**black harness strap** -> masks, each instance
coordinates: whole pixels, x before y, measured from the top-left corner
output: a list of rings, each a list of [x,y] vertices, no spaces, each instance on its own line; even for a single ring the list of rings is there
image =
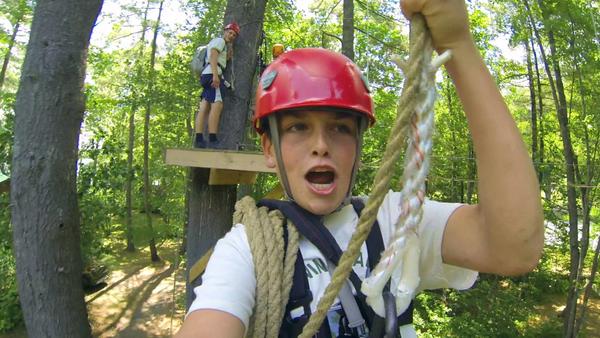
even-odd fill
[[[321,218],[305,210],[293,202],[274,200],[260,200],[257,205],[264,206],[270,209],[278,209],[290,220],[294,223],[300,234],[316,246],[323,255],[337,266],[342,255],[342,251],[334,237],[323,225]],[[296,261],[292,287],[279,337],[284,338],[299,336],[311,313],[310,307],[313,297],[310,289],[303,259],[299,249]],[[375,314],[366,302],[366,297],[360,290],[362,281],[352,269],[349,279],[357,292],[356,297],[361,312],[370,330],[369,337],[383,337],[385,320]],[[384,245],[379,224],[375,221],[366,241],[368,256],[368,266],[371,272],[378,262],[384,249]],[[399,326],[412,323],[413,302],[403,314],[398,317]],[[332,337],[327,320],[325,320],[316,336],[317,338],[326,337]],[[359,198],[353,198],[351,201],[356,213],[360,216],[365,204]],[[291,311],[302,307],[303,312],[299,317],[291,318]],[[287,246],[287,228],[285,234]]]

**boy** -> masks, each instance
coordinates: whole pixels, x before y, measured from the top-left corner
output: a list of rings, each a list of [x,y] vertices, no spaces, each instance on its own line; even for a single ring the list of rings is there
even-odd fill
[[[220,115],[223,109],[222,91],[225,87],[225,80],[222,81],[223,73],[226,66],[227,60],[231,59],[233,50],[230,47],[241,31],[238,23],[232,22],[224,27],[223,37],[214,38],[207,46],[207,53],[208,63],[201,75],[200,82],[203,88],[201,99],[195,121],[195,130],[196,132],[194,146],[198,148],[206,148],[206,143],[203,136],[204,127],[207,114],[208,118],[209,146],[214,148],[218,141],[217,136],[220,119]]]
[[[470,287],[476,279],[477,271],[505,275],[516,275],[528,272],[537,265],[543,245],[543,226],[538,184],[532,164],[517,128],[474,44],[468,28],[468,18],[464,0],[404,0],[400,3],[406,17],[418,12],[424,15],[431,30],[435,48],[440,52],[451,48],[454,57],[445,65],[454,82],[464,107],[478,160],[479,205],[464,205],[425,201],[422,223],[418,227],[420,253],[419,262],[420,282],[418,290],[451,287],[461,289]],[[304,210],[318,216],[342,249],[346,249],[359,217],[352,205],[347,205],[359,159],[363,132],[374,120],[372,101],[357,67],[344,56],[321,49],[301,49],[284,53],[266,69],[257,93],[256,118],[267,165],[276,169],[288,197]],[[255,302],[255,273],[244,226],[240,225],[233,228],[217,245],[203,277],[203,285],[196,288],[196,298],[177,337],[244,337]],[[311,264],[325,261],[323,254],[305,238],[300,238],[300,252],[307,270],[312,271],[308,281],[313,298],[310,307],[313,312],[330,278],[329,272],[311,268]],[[391,230],[399,213],[399,193],[389,192],[380,208],[377,217],[384,243],[389,240]],[[326,330],[320,330],[316,337],[337,337],[342,330],[328,315]],[[410,323],[399,328],[402,338],[417,336]],[[368,273],[368,268],[359,264],[353,269],[362,280]],[[329,312],[339,312],[340,304],[334,304]],[[365,262],[368,250],[363,246],[361,256]]]

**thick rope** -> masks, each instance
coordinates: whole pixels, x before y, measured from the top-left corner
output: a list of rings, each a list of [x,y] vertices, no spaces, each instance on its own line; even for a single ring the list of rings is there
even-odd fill
[[[256,208],[256,202],[250,197],[246,196],[236,203],[233,221],[245,225],[255,268],[256,284],[255,306],[246,337],[277,337],[280,328],[292,283],[295,262],[299,246],[299,235],[294,225],[288,222],[288,239],[287,250],[283,237],[283,226],[284,218],[280,211],[276,210],[269,212],[266,207]]]
[[[420,182],[425,179],[427,168],[426,158],[427,151],[422,150],[432,147],[421,144],[420,137],[426,142],[431,138],[431,132],[422,132],[420,121],[424,121],[432,126],[432,117],[413,117],[419,112],[427,110],[431,111],[433,106],[433,100],[428,104],[424,104],[423,98],[434,98],[423,92],[425,85],[433,86],[433,80],[422,83],[424,78],[436,76],[431,67],[438,68],[450,54],[443,54],[431,65],[432,42],[423,17],[417,13],[411,20],[410,49],[408,66],[400,65],[405,74],[406,80],[399,100],[396,121],[390,133],[381,166],[375,175],[372,192],[361,215],[356,229],[346,250],[341,257],[339,264],[333,274],[331,283],[327,287],[323,296],[320,300],[316,311],[311,316],[300,337],[307,338],[311,337],[316,333],[338,293],[342,285],[346,280],[359,253],[361,247],[368,235],[375,220],[380,206],[387,192],[393,171],[393,167],[400,157],[402,145],[410,127],[415,131],[409,144],[407,157],[416,156],[420,159],[406,158],[407,165],[404,178],[414,181],[403,184],[409,187],[407,193],[417,195],[416,211],[405,212],[404,204],[412,207],[405,210],[412,210],[413,196],[403,196],[403,214],[418,215],[414,217],[420,221],[419,215],[423,212],[419,210],[424,196],[424,191],[419,193]],[[391,251],[402,246],[402,237],[409,231],[415,231],[412,224],[410,229],[397,228]],[[385,271],[384,278],[378,279],[378,285],[383,280],[389,279],[389,273]],[[384,259],[390,260],[389,256],[395,255],[386,251]],[[418,172],[417,177],[406,172],[415,170]],[[378,269],[375,277],[380,277],[381,273]]]

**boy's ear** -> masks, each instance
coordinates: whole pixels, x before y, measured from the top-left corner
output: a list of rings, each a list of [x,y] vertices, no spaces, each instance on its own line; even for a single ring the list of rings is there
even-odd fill
[[[265,163],[268,168],[276,168],[276,161],[274,147],[270,139],[266,134],[267,133],[263,133],[261,136],[261,143],[263,150],[265,158]]]

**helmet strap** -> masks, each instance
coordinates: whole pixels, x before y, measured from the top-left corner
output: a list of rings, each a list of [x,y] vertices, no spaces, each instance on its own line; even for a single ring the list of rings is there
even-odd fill
[[[278,114],[270,114],[267,118],[269,124],[270,138],[275,150],[276,160],[277,162],[280,179],[284,189],[285,198],[291,201],[294,201],[289,183],[283,161],[281,151],[279,130],[276,115]]]
[[[340,208],[349,204],[352,196],[352,191],[360,164],[361,154],[362,154],[363,136],[364,133],[368,127],[369,122],[367,118],[363,117],[359,117],[358,121],[358,125],[356,137],[356,146],[355,159],[352,170],[351,177],[347,193],[345,198]]]

